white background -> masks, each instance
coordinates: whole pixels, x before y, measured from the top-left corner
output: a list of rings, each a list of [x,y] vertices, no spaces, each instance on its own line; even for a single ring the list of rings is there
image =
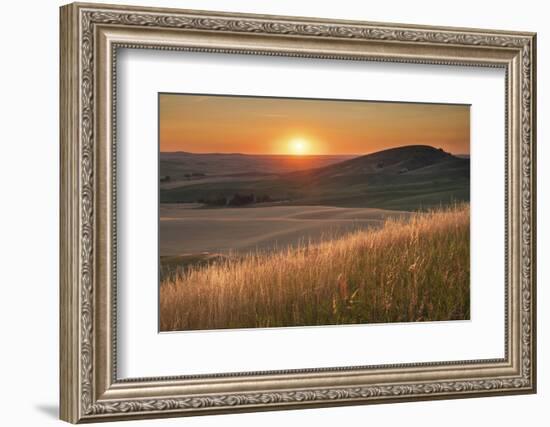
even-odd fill
[[[218,55],[199,53],[124,49],[118,55],[117,129],[118,163],[118,233],[117,288],[119,321],[118,372],[120,378],[165,376],[228,372],[256,371],[460,360],[504,358],[504,135],[504,69],[322,60],[298,58]],[[157,333],[158,305],[156,284],[158,276],[157,138],[158,134],[157,101],[158,92],[201,93],[435,102],[471,104],[471,153],[472,157],[471,232],[471,321],[429,322],[403,324],[353,325],[334,327],[307,327],[168,333]],[[211,349],[223,349],[223,358]],[[488,252],[502,255],[487,257]]]
[[[2,335],[2,350],[0,357],[1,420],[4,425],[44,426],[57,424],[58,378],[58,112],[58,1],[9,2],[3,5],[1,86],[0,165],[1,216],[0,227],[1,270],[0,321]],[[245,414],[173,420],[129,422],[123,425],[253,426],[262,425],[323,425],[348,424],[394,425],[405,422],[413,426],[524,425],[547,426],[550,379],[547,369],[550,351],[550,341],[546,326],[550,320],[547,304],[550,299],[545,283],[549,281],[550,269],[545,261],[550,250],[548,222],[543,219],[550,217],[550,197],[547,188],[550,175],[544,165],[550,163],[550,152],[544,141],[548,139],[548,127],[539,119],[538,234],[540,261],[538,273],[539,328],[539,395],[498,397],[475,399]],[[550,31],[543,2],[471,1],[448,3],[429,1],[358,2],[353,0],[327,1],[272,0],[263,2],[230,0],[144,1],[134,0],[134,4],[352,19],[538,31],[538,95],[538,117],[548,117],[550,113],[546,75],[550,75],[549,43]]]

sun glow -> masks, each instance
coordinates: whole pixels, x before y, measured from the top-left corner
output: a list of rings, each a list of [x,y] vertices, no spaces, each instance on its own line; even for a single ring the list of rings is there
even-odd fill
[[[309,146],[309,141],[303,138],[295,138],[290,141],[289,145],[290,153],[294,155],[303,155],[308,153],[310,147]]]

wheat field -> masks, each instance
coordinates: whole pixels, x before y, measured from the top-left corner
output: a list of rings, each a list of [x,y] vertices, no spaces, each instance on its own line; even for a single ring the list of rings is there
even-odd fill
[[[470,223],[469,204],[464,203],[423,213],[416,213],[407,218],[386,220],[382,227],[353,232],[343,237],[318,243],[304,243],[299,246],[276,252],[258,252],[224,258],[209,265],[191,266],[162,281],[160,287],[160,331],[327,325],[346,324],[457,320],[470,319]]]

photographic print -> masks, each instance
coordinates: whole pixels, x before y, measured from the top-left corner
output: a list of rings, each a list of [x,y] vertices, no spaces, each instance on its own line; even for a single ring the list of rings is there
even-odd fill
[[[470,319],[470,105],[164,93],[159,93],[159,322],[161,331],[175,331],[462,320]]]

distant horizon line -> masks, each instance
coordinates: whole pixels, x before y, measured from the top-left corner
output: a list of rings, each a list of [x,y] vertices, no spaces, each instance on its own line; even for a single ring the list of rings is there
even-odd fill
[[[214,151],[206,152],[195,152],[183,150],[169,151],[159,151],[159,153],[170,154],[184,153],[187,154],[216,155],[233,155],[256,156],[285,156],[300,157],[323,156],[363,156],[398,148],[421,146],[430,147],[436,149],[440,149],[433,146],[422,144],[412,144],[410,145],[405,145],[397,146],[375,151],[360,153],[325,153],[327,154],[317,153],[298,154],[292,153],[256,153],[234,152],[218,152]],[[448,153],[455,156],[470,156],[470,153],[455,153],[443,150]]]
[[[299,158],[318,156],[344,156],[348,157],[355,156],[363,156],[373,154],[378,152],[358,153],[350,153],[328,154],[319,154],[315,153],[307,154],[281,153],[254,153],[232,152],[193,152],[180,150],[178,151],[159,151],[159,153],[168,154],[173,154],[182,153],[186,154],[209,155],[231,155],[254,156],[289,156]],[[446,152],[449,154],[456,156],[470,156],[470,153],[460,153]]]
[[[326,153],[328,154],[312,153],[305,154],[283,153],[256,153],[234,152],[218,152],[214,151],[210,152],[200,152],[192,151],[179,150],[175,151],[160,151],[160,153],[164,153],[173,154],[177,153],[194,154],[203,154],[208,155],[212,154],[235,155],[260,156],[266,155],[275,156],[290,156],[297,157],[320,156],[359,156],[368,154],[372,153],[350,153],[334,154]]]

